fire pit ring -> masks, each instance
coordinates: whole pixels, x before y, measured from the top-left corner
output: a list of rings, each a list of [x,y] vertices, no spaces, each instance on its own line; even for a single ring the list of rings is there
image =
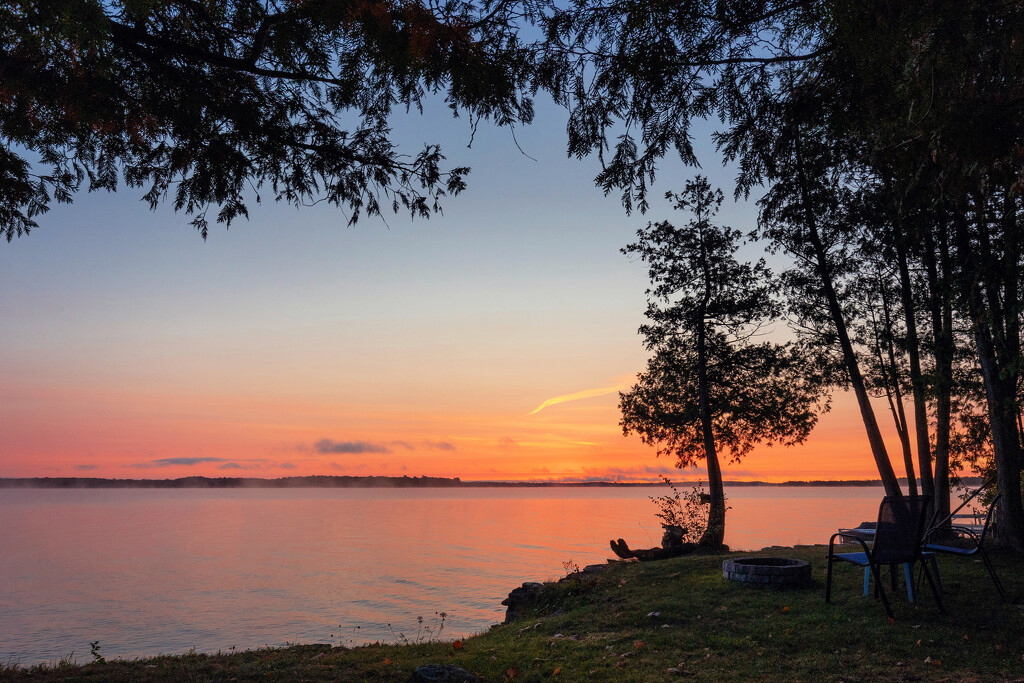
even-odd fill
[[[802,560],[776,557],[743,557],[725,560],[723,564],[723,575],[725,579],[762,587],[801,587],[811,584],[811,568],[808,562]]]

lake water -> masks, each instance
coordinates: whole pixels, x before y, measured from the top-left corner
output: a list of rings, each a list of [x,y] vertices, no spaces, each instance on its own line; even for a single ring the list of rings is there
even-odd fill
[[[102,655],[130,657],[314,642],[349,644],[416,636],[417,616],[430,626],[439,612],[448,614],[442,637],[455,638],[480,632],[503,619],[502,599],[523,581],[552,579],[564,575],[569,562],[581,567],[611,558],[608,539],[623,537],[635,548],[660,545],[661,531],[648,496],[666,493],[660,488],[479,488],[454,489],[0,490],[0,661],[28,665],[68,657],[88,662],[91,641],[99,641]],[[754,550],[771,545],[824,543],[836,528],[876,518],[881,487],[729,487],[726,542],[734,549]]]

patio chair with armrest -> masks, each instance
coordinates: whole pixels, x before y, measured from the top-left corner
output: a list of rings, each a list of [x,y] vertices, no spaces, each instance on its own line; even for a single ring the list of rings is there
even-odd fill
[[[923,560],[921,543],[930,496],[914,497],[884,497],[880,505],[878,518],[873,535],[873,542],[870,546],[864,536],[841,531],[832,535],[829,542],[826,594],[826,602],[830,602],[833,567],[834,562],[844,562],[869,569],[875,578],[876,592],[882,600],[887,616],[891,619],[895,617],[881,580],[881,566],[889,565],[895,582],[895,568],[903,563],[911,566],[919,561],[941,612],[945,609],[931,573]],[[835,553],[835,540],[840,537],[860,544],[863,552],[849,553]]]
[[[923,549],[928,552],[950,554],[962,557],[980,556],[1001,598],[1005,600],[1004,589],[984,548],[984,543],[991,524],[995,508],[1002,494],[998,494],[991,503],[980,531],[970,526],[951,524],[947,524],[955,518],[956,511],[934,526],[925,534]]]

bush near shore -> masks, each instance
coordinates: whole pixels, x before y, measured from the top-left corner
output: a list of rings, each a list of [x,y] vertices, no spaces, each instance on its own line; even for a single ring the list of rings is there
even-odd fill
[[[836,566],[832,605],[824,603],[825,546],[802,546],[751,553],[684,557],[647,563],[615,563],[599,574],[573,574],[561,582],[547,584],[522,618],[465,640],[401,645],[383,644],[347,648],[328,645],[304,645],[211,655],[197,654],[74,664],[65,662],[33,667],[0,666],[0,681],[408,681],[419,665],[452,664],[490,681],[663,681],[678,680],[899,681],[1024,681],[1024,585],[1019,557],[997,555],[994,559],[1010,598],[1002,604],[982,565],[967,559],[939,557],[947,613],[941,614],[925,584],[917,606],[909,604],[902,589],[892,596],[896,619],[890,624],[879,601],[861,596],[863,573],[849,565]],[[802,589],[762,589],[723,580],[722,560],[741,555],[781,556],[807,560],[813,565],[813,586]]]

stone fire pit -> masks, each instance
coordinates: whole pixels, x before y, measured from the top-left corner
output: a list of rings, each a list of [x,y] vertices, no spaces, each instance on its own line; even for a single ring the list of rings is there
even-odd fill
[[[811,576],[811,568],[808,562],[802,560],[776,557],[745,557],[725,560],[723,564],[723,575],[725,579],[762,587],[802,587],[810,584]]]

